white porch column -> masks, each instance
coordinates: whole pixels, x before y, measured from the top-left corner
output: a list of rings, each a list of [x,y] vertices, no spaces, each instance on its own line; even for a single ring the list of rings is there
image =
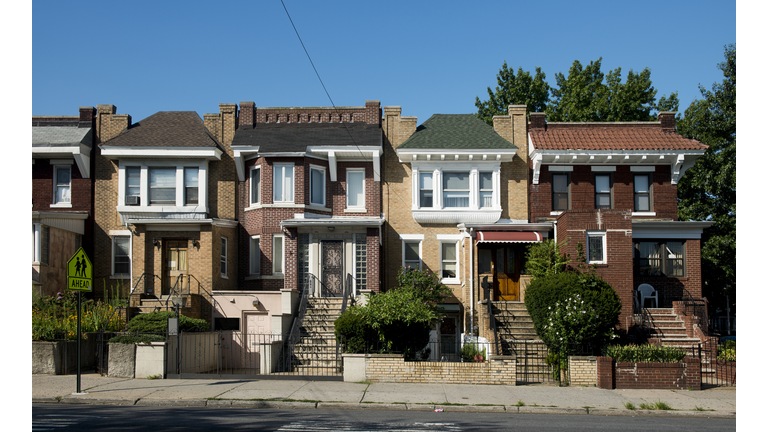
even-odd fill
[[[34,229],[33,234],[33,239],[34,243],[33,248],[33,263],[40,263],[41,259],[41,223],[34,223],[33,226]]]

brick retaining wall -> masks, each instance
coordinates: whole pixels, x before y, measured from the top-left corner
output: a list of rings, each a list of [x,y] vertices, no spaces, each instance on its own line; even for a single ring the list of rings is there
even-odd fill
[[[597,367],[596,365],[597,357],[593,356],[571,356],[569,359],[569,381],[571,386],[597,386]]]
[[[609,357],[597,357],[597,365],[598,387],[605,389],[644,389],[701,390],[701,365],[699,359],[686,357],[679,363],[616,363]]]
[[[433,362],[420,362],[404,361],[402,355],[375,354],[366,356],[366,380],[372,382],[382,382],[448,384],[491,384],[516,385],[516,359],[512,356],[492,356],[488,361],[481,363]]]

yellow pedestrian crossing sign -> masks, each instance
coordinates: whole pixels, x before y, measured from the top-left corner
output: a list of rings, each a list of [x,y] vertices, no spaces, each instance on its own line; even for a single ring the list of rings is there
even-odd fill
[[[83,291],[92,292],[92,265],[82,247],[69,259],[67,266],[67,288],[70,290]]]

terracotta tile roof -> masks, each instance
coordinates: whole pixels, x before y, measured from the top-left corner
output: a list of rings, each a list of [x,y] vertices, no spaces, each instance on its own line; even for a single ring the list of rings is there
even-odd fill
[[[164,147],[220,147],[205,127],[203,121],[195,111],[160,111],[132,125],[112,139],[101,145],[108,147],[117,146]]]
[[[674,132],[662,131],[659,123],[654,122],[640,123],[627,123],[548,123],[546,129],[530,129],[529,134],[534,147],[538,150],[703,150],[709,147],[696,140],[685,138]]]

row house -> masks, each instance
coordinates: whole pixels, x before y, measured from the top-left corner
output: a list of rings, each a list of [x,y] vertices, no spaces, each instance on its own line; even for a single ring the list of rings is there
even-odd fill
[[[78,116],[32,116],[32,278],[33,294],[50,296],[65,290],[67,281],[67,262],[81,246],[92,257],[93,224],[94,218],[92,188],[94,164],[93,157],[95,118],[95,109],[91,107],[80,107]]]
[[[383,209],[387,219],[384,232],[385,263],[384,286],[396,286],[396,274],[401,267],[427,269],[440,275],[442,283],[451,288],[452,296],[442,306],[447,315],[433,333],[433,340],[440,341],[441,352],[432,354],[438,357],[456,355],[462,333],[488,337],[490,326],[487,299],[520,303],[527,277],[524,273],[524,253],[527,245],[547,238],[552,226],[551,222],[531,223],[528,216],[528,151],[526,106],[509,106],[509,115],[493,117],[493,128],[471,114],[453,115],[435,114],[418,127],[416,117],[402,117],[400,107],[384,107],[385,153],[385,180]]]
[[[695,140],[687,139],[675,132],[675,112],[660,112],[656,122],[625,122],[569,123],[545,122],[545,113],[531,113],[529,126],[531,179],[530,188],[532,222],[549,222],[554,224],[554,237],[566,246],[562,250],[576,260],[578,253],[578,244],[582,244],[586,261],[615,289],[622,302],[620,324],[623,329],[631,328],[637,288],[642,284],[650,284],[656,292],[656,307],[672,308],[672,301],[688,297],[699,300],[702,296],[701,263],[700,255],[702,230],[713,224],[708,221],[680,221],[677,212],[677,184],[684,174],[706,150],[706,146]]]

